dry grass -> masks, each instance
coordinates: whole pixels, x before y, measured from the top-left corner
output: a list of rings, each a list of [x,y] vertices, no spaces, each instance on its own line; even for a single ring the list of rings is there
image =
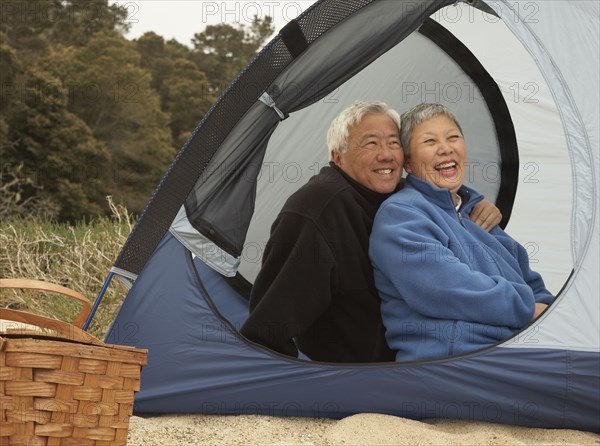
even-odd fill
[[[119,252],[131,230],[134,222],[132,217],[124,207],[113,204],[109,197],[109,201],[113,214],[111,218],[99,218],[87,224],[81,223],[74,226],[53,223],[38,217],[26,218],[7,218],[0,221],[0,278],[21,278],[42,280],[62,285],[80,292],[93,302],[100,290]],[[79,305],[67,297],[45,293],[48,296],[41,296],[39,292],[2,289],[0,293],[0,305],[56,318],[65,321],[71,322],[79,310]],[[90,327],[90,333],[100,338],[104,336],[127,291],[125,286],[118,280],[113,280]]]

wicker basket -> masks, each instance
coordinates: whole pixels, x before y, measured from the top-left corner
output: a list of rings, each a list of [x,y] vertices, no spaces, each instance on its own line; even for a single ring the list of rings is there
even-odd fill
[[[33,325],[42,330],[13,329],[0,332],[0,445],[126,445],[129,422],[133,409],[134,393],[139,390],[141,369],[146,363],[147,351],[133,348],[106,344],[81,330],[80,326],[89,314],[89,302],[79,295],[85,302],[82,311],[72,324],[14,310],[0,309],[0,319]],[[0,288],[32,288],[51,291],[73,297],[74,291],[44,282],[0,279]]]

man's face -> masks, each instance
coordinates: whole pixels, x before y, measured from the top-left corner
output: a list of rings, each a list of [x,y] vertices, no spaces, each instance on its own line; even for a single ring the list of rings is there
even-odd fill
[[[456,123],[446,115],[438,115],[417,125],[414,129],[410,143],[410,158],[406,164],[406,171],[432,183],[436,186],[442,188],[447,188],[454,193],[458,190],[464,181],[466,162],[466,148],[463,136]]]
[[[361,121],[349,129],[348,146],[347,151],[343,153],[335,151],[332,156],[333,162],[352,178],[367,188],[380,193],[392,193],[396,188],[402,175],[404,158],[399,136],[399,131],[394,121],[384,114],[374,113],[365,115]]]

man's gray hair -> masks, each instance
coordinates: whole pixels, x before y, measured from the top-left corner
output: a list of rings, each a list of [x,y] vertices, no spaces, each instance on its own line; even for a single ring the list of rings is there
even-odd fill
[[[402,125],[400,135],[401,143],[404,152],[405,160],[409,158],[410,154],[410,149],[409,147],[415,127],[423,122],[440,115],[444,115],[451,119],[456,125],[462,134],[462,129],[455,116],[446,106],[436,103],[420,103],[401,115]]]
[[[355,101],[345,109],[332,121],[327,134],[327,141],[329,157],[331,161],[333,152],[338,151],[344,154],[348,149],[347,145],[350,128],[359,123],[368,114],[384,114],[390,118],[400,130],[401,119],[399,113],[395,110],[389,107],[386,103],[377,101]]]

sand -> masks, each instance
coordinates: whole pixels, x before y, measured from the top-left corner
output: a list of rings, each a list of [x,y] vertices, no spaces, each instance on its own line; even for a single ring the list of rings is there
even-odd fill
[[[358,414],[341,420],[296,418],[283,418],[264,416],[169,415],[148,417],[133,416],[130,420],[128,446],[185,446],[189,445],[232,446],[286,446],[307,445],[321,446],[354,445],[358,446],[409,445],[585,445],[600,445],[600,435],[581,431],[557,429],[540,429],[481,422],[445,420],[416,421],[393,416],[374,414]]]

